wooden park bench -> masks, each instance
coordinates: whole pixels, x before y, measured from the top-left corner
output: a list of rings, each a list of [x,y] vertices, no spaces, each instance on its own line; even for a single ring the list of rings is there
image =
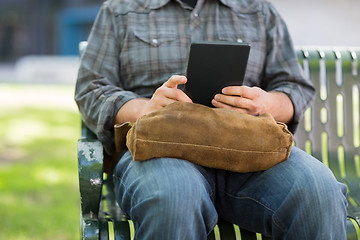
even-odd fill
[[[347,239],[360,239],[359,219],[360,215],[360,111],[359,103],[360,99],[359,87],[360,83],[360,65],[358,61],[360,57],[360,48],[330,48],[305,47],[297,49],[298,59],[303,68],[306,75],[312,80],[317,91],[315,100],[306,113],[295,135],[295,144],[321,161],[331,169],[338,180],[346,184],[348,188],[348,205]],[[81,138],[78,142],[79,179],[81,202],[81,239],[132,239],[134,235],[134,229],[132,221],[124,215],[115,200],[112,176],[106,175],[103,171],[103,147],[94,134],[83,124]],[[219,219],[218,224],[208,237],[208,239],[239,239],[246,240],[271,239],[257,233],[253,233]],[[81,52],[86,46],[86,42],[80,44]]]

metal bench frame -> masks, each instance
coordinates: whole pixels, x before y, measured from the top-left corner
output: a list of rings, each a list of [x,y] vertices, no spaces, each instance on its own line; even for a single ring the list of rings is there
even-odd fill
[[[360,48],[306,47],[298,47],[297,52],[299,61],[302,66],[307,77],[312,80],[317,91],[316,98],[311,107],[307,110],[301,123],[295,135],[295,144],[327,165],[333,172],[337,179],[348,186],[348,206],[347,239],[360,239],[360,150],[360,109],[359,105],[360,97],[360,65],[358,61],[360,54]],[[124,215],[115,200],[112,177],[103,173],[103,147],[94,134],[83,124],[82,131],[82,136],[78,143],[79,180],[81,203],[81,239],[132,239],[134,235],[134,228],[131,220]],[[218,224],[208,237],[208,239],[249,239],[272,239],[256,233],[253,233],[219,219]],[[80,44],[81,52],[86,46],[86,41]]]

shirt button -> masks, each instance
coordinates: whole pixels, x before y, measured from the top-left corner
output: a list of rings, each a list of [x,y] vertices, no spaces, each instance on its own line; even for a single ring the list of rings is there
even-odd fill
[[[158,40],[156,39],[152,39],[152,44],[153,46],[157,46],[158,44]]]

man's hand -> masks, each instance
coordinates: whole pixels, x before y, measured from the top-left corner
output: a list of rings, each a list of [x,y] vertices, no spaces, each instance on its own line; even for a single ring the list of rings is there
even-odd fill
[[[168,105],[177,101],[186,102],[192,102],[192,100],[181,90],[176,87],[181,84],[185,84],[187,82],[187,78],[184,76],[177,75],[173,75],[169,80],[165,82],[162,86],[157,89],[151,99],[145,104],[142,112],[141,115],[144,115],[160,109]]]
[[[281,92],[267,92],[258,87],[236,86],[232,86],[222,89],[222,94],[217,94],[212,101],[213,105],[218,108],[229,108],[245,113],[252,115],[257,115],[265,113],[269,113],[272,114],[276,121],[280,121],[285,123],[289,123],[292,119],[294,112],[293,105],[289,97],[285,94]]]
[[[180,84],[185,84],[187,81],[187,77],[178,75],[174,75],[160,87],[156,90],[151,99],[142,98],[136,99],[131,100],[122,106],[118,112],[114,121],[114,124],[128,122],[126,121],[134,122],[142,116],[158,110],[176,101],[189,102],[191,103],[192,101],[184,92],[176,87]]]

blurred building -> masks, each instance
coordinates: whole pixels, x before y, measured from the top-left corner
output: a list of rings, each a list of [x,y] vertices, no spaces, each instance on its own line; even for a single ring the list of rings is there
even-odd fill
[[[0,0],[0,62],[14,62],[22,56],[31,55],[47,55],[51,54],[62,55],[77,55],[77,47],[79,41],[87,39],[92,23],[103,0]],[[356,23],[360,21],[360,15],[358,11],[360,7],[360,0],[301,0],[268,0],[275,5],[288,24],[290,32],[293,37],[295,45],[359,46],[360,36]]]
[[[87,39],[92,23],[103,0],[1,0],[0,7],[0,62],[12,62],[25,55],[47,55],[51,54],[72,55],[77,55],[77,45],[79,41]]]
[[[360,23],[360,16],[359,12],[360,8],[360,0],[314,0],[268,0],[274,4],[286,22],[293,39],[295,45],[332,46],[344,46],[353,47],[360,46],[360,32],[357,23]]]

